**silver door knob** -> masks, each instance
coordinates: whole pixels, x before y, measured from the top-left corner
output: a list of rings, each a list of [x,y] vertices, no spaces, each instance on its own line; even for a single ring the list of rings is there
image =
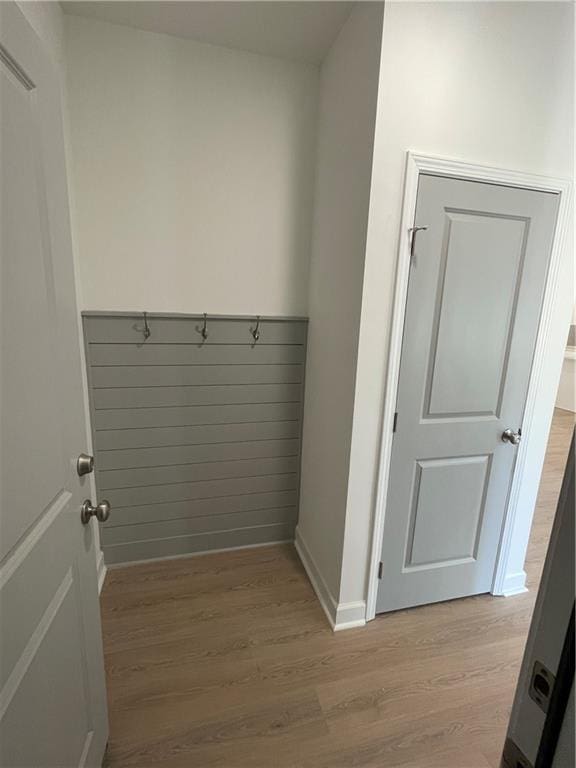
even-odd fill
[[[94,468],[94,457],[85,453],[81,453],[78,457],[76,466],[78,475],[81,476],[88,474],[92,472]]]
[[[518,445],[521,440],[521,428],[516,432],[509,428],[502,433],[501,438],[503,442],[508,442],[514,445]]]
[[[111,508],[110,503],[106,500],[104,500],[94,507],[90,499],[86,499],[81,508],[81,519],[83,524],[88,524],[92,516],[95,516],[99,522],[104,523],[109,517]]]

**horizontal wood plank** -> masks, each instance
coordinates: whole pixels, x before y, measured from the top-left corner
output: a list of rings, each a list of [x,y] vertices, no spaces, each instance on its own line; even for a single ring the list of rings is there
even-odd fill
[[[166,558],[215,550],[230,549],[261,544],[293,540],[295,526],[291,524],[279,525],[261,526],[230,531],[207,533],[203,534],[156,539],[109,546],[105,547],[106,561],[109,565],[126,562],[161,558]]]
[[[232,513],[223,515],[166,520],[134,525],[126,525],[103,529],[101,533],[101,540],[104,546],[108,546],[139,541],[146,541],[176,536],[195,535],[221,531],[228,531],[267,525],[295,525],[297,511],[295,507],[281,508]]]
[[[294,421],[220,424],[127,430],[121,429],[104,430],[95,434],[97,448],[101,450],[150,447],[209,444],[275,439],[298,438],[300,433],[300,420]]]
[[[84,321],[89,340],[98,343],[145,343],[144,332],[145,327],[143,313],[132,316],[114,316],[86,317]],[[198,331],[203,325],[203,319],[172,317],[148,317],[148,325],[150,335],[146,343],[199,343],[202,339]],[[208,317],[206,325],[207,335],[206,344],[253,344],[254,340],[250,330],[256,327],[256,318],[235,319],[220,319]],[[257,344],[302,344],[306,342],[307,321],[261,320],[259,326],[259,338]]]
[[[96,431],[114,429],[133,429],[157,427],[174,427],[217,424],[230,424],[275,421],[291,421],[299,419],[301,414],[301,403],[286,403],[225,405],[219,406],[192,406],[182,407],[118,409],[96,411],[94,415],[94,427]]]
[[[298,498],[297,489],[264,492],[248,493],[237,495],[154,504],[147,504],[131,507],[116,507],[107,522],[103,524],[102,528],[153,522],[160,520],[168,520],[225,514],[264,510],[273,508],[296,507]]]
[[[303,345],[263,345],[259,346],[241,345],[158,344],[148,342],[144,344],[98,344],[90,343],[90,357],[92,365],[124,366],[129,365],[188,365],[192,366],[250,364],[256,365],[291,364],[303,362],[305,353]]]
[[[259,384],[302,383],[304,376],[304,367],[303,363],[278,365],[230,365],[224,363],[207,366],[160,366],[156,365],[91,366],[91,382],[94,392],[101,388],[113,387],[118,388],[188,386]]]
[[[178,464],[172,466],[111,470],[98,473],[98,485],[101,492],[126,488],[145,487],[175,483],[196,482],[223,478],[248,477],[294,473],[298,472],[299,456],[290,457],[273,457],[262,459],[245,459],[229,461],[203,462],[188,464]]]
[[[259,476],[244,478],[235,478],[201,481],[193,483],[182,483],[124,489],[108,490],[106,496],[113,507],[134,506],[167,502],[203,499],[278,490],[296,490],[298,483],[297,473],[284,474]]]
[[[212,405],[248,404],[291,402],[302,401],[302,383],[282,383],[277,384],[228,385],[116,388],[98,389],[94,391],[94,406],[96,410],[124,408]]]
[[[267,458],[277,456],[297,456],[299,452],[299,439],[275,439],[194,445],[188,445],[118,450],[96,450],[96,466],[100,472],[122,469],[160,467],[181,463],[185,464],[198,462],[225,461],[245,459]]]

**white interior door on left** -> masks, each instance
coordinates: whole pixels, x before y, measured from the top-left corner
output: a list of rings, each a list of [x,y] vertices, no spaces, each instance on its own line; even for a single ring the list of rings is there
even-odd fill
[[[0,224],[1,248],[0,533],[0,765],[4,768],[23,766],[70,768],[101,765],[108,734],[102,646],[93,529],[81,523],[80,508],[89,486],[76,473],[76,460],[87,444],[81,377],[81,365],[66,180],[59,79],[40,42],[14,2],[0,2]]]

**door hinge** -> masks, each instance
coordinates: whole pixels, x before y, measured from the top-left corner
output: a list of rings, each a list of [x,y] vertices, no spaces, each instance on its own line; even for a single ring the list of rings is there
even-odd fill
[[[383,562],[382,561],[379,563],[378,572],[378,579],[382,579],[383,566]]]
[[[395,433],[397,428],[398,412],[395,412],[393,422],[393,427],[392,432]]]

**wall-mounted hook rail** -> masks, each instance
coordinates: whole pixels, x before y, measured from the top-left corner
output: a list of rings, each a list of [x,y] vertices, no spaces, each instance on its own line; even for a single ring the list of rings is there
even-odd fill
[[[260,315],[259,315],[257,316],[256,317],[256,325],[254,328],[250,328],[250,332],[254,340],[254,343],[258,342],[260,335],[259,327],[260,323]]]
[[[207,327],[207,313],[203,313],[203,325],[201,326],[197,326],[196,328],[197,332],[201,335],[203,342],[205,342],[208,336]]]
[[[148,312],[144,311],[143,314],[144,327],[142,332],[143,332],[144,339],[146,340],[151,336],[151,332],[150,328],[148,324],[147,313]]]

